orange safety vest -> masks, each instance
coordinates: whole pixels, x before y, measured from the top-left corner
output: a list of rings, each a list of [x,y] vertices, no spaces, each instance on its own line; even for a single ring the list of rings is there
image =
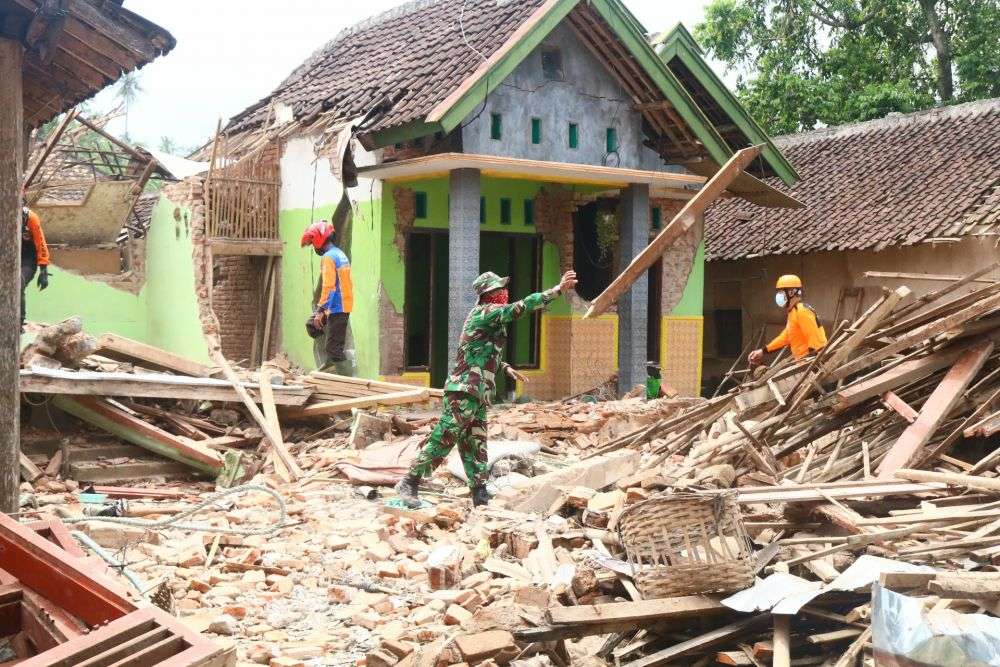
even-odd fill
[[[787,346],[791,348],[792,353],[795,359],[800,359],[812,352],[817,351],[825,346],[827,342],[825,329],[819,324],[815,311],[809,306],[799,301],[795,306],[788,310],[786,326],[783,331],[766,346],[767,352],[773,352]]]

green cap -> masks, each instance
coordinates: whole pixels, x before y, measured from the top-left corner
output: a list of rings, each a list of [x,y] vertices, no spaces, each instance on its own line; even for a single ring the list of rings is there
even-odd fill
[[[486,272],[477,277],[473,283],[473,288],[479,297],[491,291],[506,287],[509,281],[509,277],[501,277],[492,272]]]

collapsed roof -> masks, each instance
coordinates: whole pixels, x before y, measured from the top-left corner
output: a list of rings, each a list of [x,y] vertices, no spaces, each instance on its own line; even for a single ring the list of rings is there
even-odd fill
[[[329,121],[359,121],[361,141],[369,148],[439,132],[450,132],[478,108],[488,94],[560,23],[567,23],[585,45],[595,53],[632,98],[633,106],[642,114],[648,143],[668,162],[710,174],[747,143],[767,139],[763,132],[728,133],[720,116],[713,122],[692,95],[699,92],[704,100],[720,96],[708,80],[690,91],[670,68],[646,41],[645,30],[619,0],[417,0],[343,31],[298,68],[269,95],[233,118],[225,129],[230,136],[265,128],[290,109],[293,119],[305,126],[322,117]],[[777,174],[787,183],[794,182],[795,173],[772,146],[765,157],[746,171],[761,177]],[[699,67],[686,86],[704,75]],[[758,188],[753,182],[743,184],[746,191]]]
[[[967,235],[1000,235],[1000,98],[914,113],[776,138],[774,142],[795,165],[802,179],[791,188],[782,188],[777,178],[766,181],[807,205],[800,209],[765,208],[737,199],[719,201],[706,215],[706,259],[711,260],[734,260],[752,256],[791,254],[824,251],[875,250]]]

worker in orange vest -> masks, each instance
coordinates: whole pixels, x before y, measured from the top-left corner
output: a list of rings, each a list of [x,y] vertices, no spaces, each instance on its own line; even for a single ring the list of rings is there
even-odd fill
[[[40,290],[44,290],[48,287],[49,281],[48,267],[49,263],[49,253],[38,215],[25,206],[22,210],[21,249],[21,298],[20,307],[21,327],[23,331],[26,317],[26,303],[25,294],[27,287],[38,270],[37,286]]]
[[[754,350],[749,355],[748,359],[751,365],[757,365],[762,361],[765,354],[777,351],[789,346],[795,359],[800,359],[823,348],[827,342],[826,332],[818,320],[815,310],[802,301],[803,287],[801,279],[795,275],[788,274],[780,277],[776,284],[775,300],[777,305],[786,309],[787,317],[786,325],[783,331],[763,348]]]
[[[350,375],[351,367],[345,349],[348,331],[348,321],[353,308],[353,285],[350,261],[346,254],[334,244],[335,227],[325,219],[310,225],[305,231],[301,239],[301,247],[312,245],[316,254],[321,257],[321,293],[307,326],[307,331],[315,339],[325,335],[324,353],[325,359],[319,366],[323,370],[338,369],[341,374]]]

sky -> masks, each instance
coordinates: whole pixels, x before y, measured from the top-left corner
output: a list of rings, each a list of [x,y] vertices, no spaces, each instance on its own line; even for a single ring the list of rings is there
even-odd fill
[[[178,42],[174,50],[139,71],[141,92],[128,111],[128,133],[131,139],[157,149],[165,136],[184,149],[194,148],[211,137],[220,118],[224,120],[264,97],[313,52],[335,36],[343,28],[404,3],[399,0],[281,0],[126,0],[124,6],[169,30]],[[651,33],[666,29],[681,21],[691,29],[702,20],[707,0],[623,0]],[[100,93],[91,105],[93,110],[107,110],[117,105],[113,88]],[[110,125],[112,132],[124,133],[124,118]]]

